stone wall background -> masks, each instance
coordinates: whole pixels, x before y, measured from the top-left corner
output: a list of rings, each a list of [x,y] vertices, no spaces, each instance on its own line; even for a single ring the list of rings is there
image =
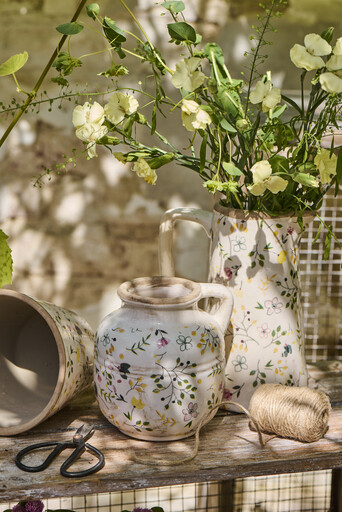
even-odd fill
[[[50,112],[48,100],[37,112],[30,112],[24,116],[0,152],[0,226],[8,234],[14,257],[14,277],[13,288],[32,295],[78,311],[95,327],[102,317],[119,304],[115,291],[121,282],[135,277],[158,274],[158,228],[161,215],[166,209],[181,206],[193,206],[210,209],[214,200],[202,187],[201,181],[193,172],[170,164],[159,171],[156,187],[148,186],[125,166],[119,163],[103,148],[98,148],[99,157],[88,161],[84,156],[79,157],[77,167],[46,182],[41,188],[33,186],[34,179],[44,168],[63,161],[63,154],[71,157],[73,148],[82,151],[82,144],[75,138],[71,117],[74,101],[55,102]],[[54,27],[69,20],[78,4],[77,0],[0,0],[0,62],[5,61],[10,55],[28,50],[29,62],[17,75],[23,89],[31,90],[54,49],[59,37]],[[274,82],[293,94],[298,87],[300,71],[293,66],[287,53],[295,42],[302,43],[305,33],[319,32],[334,24],[337,37],[342,35],[342,0],[290,0],[284,16],[276,22],[279,33],[271,37],[276,43],[268,49],[269,57],[266,69],[272,69]],[[242,53],[250,47],[251,24],[255,23],[259,3],[254,0],[186,0],[187,20],[197,23],[206,40],[215,40],[223,47],[231,74],[238,78],[245,63]],[[200,227],[183,222],[177,229],[176,265],[178,274],[198,280],[205,280],[208,243]],[[159,10],[151,0],[129,0],[128,4],[139,18],[155,45],[160,48],[173,69],[179,57],[178,52],[168,48],[165,26]],[[90,91],[106,89],[105,79],[96,75],[110,65],[109,55],[101,54],[96,58],[90,59],[72,75],[72,81],[82,86],[87,83]],[[119,23],[123,28],[132,29],[131,21],[118,0],[99,0],[101,11]],[[71,41],[71,52],[75,57],[102,49],[97,37],[92,38],[85,30]],[[186,144],[187,133],[175,115],[162,122],[162,129],[176,145]],[[7,106],[16,94],[12,77],[2,77],[0,83],[0,101]],[[142,67],[134,64],[134,72],[128,76],[127,83],[134,85],[145,76]],[[44,99],[58,94],[58,88],[47,79],[42,88]],[[0,132],[5,130],[11,119],[1,115]],[[80,18],[91,25],[93,20],[84,15]],[[134,62],[127,57],[128,68]]]

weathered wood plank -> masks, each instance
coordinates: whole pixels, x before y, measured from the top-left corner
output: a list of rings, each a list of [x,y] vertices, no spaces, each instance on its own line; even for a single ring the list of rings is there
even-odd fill
[[[193,438],[178,441],[161,443],[141,441],[129,438],[112,426],[102,415],[91,392],[86,393],[47,421],[21,436],[0,438],[0,502],[30,498],[45,498],[76,495],[205,481],[226,480],[242,477],[335,468],[342,468],[342,401],[342,366],[325,363],[311,368],[311,385],[328,393],[334,405],[329,424],[329,430],[323,439],[311,444],[306,444],[284,439],[274,438],[263,448],[259,445],[256,433],[250,430],[246,416],[222,411],[201,431],[199,453],[193,461],[175,466],[159,466],[158,461],[179,459],[191,453],[194,442]],[[65,453],[42,473],[25,473],[15,467],[14,458],[18,451],[29,444],[54,440],[68,440],[82,423],[95,426],[96,431],[90,442],[105,453],[106,466],[98,473],[82,479],[68,479],[59,475],[59,466],[65,458]],[[143,461],[154,461],[156,465],[152,466],[136,462],[136,457]],[[36,455],[29,463],[39,462]],[[87,459],[86,464],[92,463]]]

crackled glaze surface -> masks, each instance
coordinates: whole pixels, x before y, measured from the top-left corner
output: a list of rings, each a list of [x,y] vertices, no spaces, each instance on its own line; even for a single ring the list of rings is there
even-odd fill
[[[226,368],[225,399],[232,399],[247,407],[251,396],[256,387],[263,383],[278,382],[287,385],[303,386],[307,384],[307,374],[304,353],[304,344],[298,268],[299,245],[301,230],[295,218],[268,218],[263,220],[254,215],[250,218],[238,215],[232,211],[230,215],[216,211],[213,216],[212,229],[212,251],[209,280],[224,284],[232,289],[234,297],[234,307],[230,324],[226,334],[227,341],[232,345]]]

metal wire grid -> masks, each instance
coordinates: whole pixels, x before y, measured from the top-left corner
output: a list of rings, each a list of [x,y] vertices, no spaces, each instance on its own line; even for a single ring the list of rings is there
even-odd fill
[[[130,491],[107,493],[77,497],[59,498],[43,500],[45,508],[53,510],[64,509],[68,509],[77,512],[120,512],[124,510],[131,511],[134,507],[149,508],[156,506],[164,508],[165,512],[218,512],[220,500],[220,485],[217,481],[212,483],[200,483],[134,490]],[[16,503],[9,503],[6,505],[0,505],[0,510],[2,511],[14,506]]]
[[[306,512],[328,512],[330,507],[330,495],[331,475],[331,471],[314,471],[316,472],[289,474],[243,479],[236,479],[234,482],[234,505],[233,512]]]
[[[329,260],[324,261],[324,236],[323,231],[316,243],[313,243],[320,224],[316,219],[310,226],[301,243],[300,254],[301,261],[300,274],[301,278],[306,352],[306,357],[309,362],[313,362],[324,359],[337,359],[342,357],[342,271],[341,267],[342,255],[340,246],[332,239]],[[320,214],[325,223],[333,227],[333,231],[338,239],[342,241],[342,196],[335,198],[332,190],[324,200]]]

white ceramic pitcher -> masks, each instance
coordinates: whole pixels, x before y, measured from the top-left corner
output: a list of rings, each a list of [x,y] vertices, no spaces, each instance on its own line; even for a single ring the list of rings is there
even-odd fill
[[[178,439],[191,436],[199,424],[208,414],[213,406],[222,400],[224,384],[225,351],[224,346],[224,333],[230,318],[233,302],[231,291],[218,284],[201,284],[179,278],[151,277],[134,279],[121,285],[117,291],[123,303],[121,308],[108,315],[101,323],[97,331],[95,343],[94,379],[99,405],[104,415],[125,434],[136,438],[158,441]],[[199,300],[207,297],[216,297],[221,304],[214,317],[198,308]]]

